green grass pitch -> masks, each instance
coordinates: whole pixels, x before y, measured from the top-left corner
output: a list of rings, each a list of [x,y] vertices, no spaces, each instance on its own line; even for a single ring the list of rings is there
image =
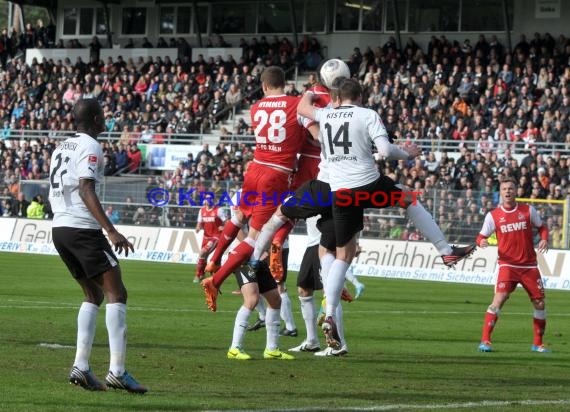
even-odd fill
[[[367,288],[361,299],[344,306],[349,355],[342,358],[318,358],[310,354],[300,354],[294,362],[262,360],[266,331],[248,332],[245,348],[255,359],[247,362],[226,359],[226,352],[230,343],[235,313],[242,299],[231,294],[236,284],[232,277],[225,283],[216,314],[207,310],[199,285],[192,283],[194,267],[172,264],[122,261],[123,276],[129,292],[127,369],[150,389],[144,397],[120,392],[92,393],[67,384],[67,375],[74,359],[77,311],[83,295],[58,257],[3,253],[0,258],[0,411],[160,411],[217,410],[375,410],[563,411],[570,409],[569,381],[570,359],[569,293],[547,290],[548,323],[545,341],[554,351],[550,354],[531,353],[532,333],[531,306],[524,290],[518,290],[505,307],[494,334],[494,353],[482,354],[477,349],[484,312],[492,297],[492,287],[440,283],[362,278]],[[97,376],[104,378],[109,363],[103,308],[99,317],[91,365]],[[304,326],[295,289],[295,274],[291,274],[289,282],[295,318],[300,334],[298,338],[282,337],[280,346],[285,349],[295,346],[304,338]],[[60,348],[46,347],[41,344],[58,344]]]

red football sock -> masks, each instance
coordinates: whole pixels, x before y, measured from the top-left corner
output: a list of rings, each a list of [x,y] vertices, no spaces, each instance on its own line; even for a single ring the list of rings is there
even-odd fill
[[[204,273],[206,265],[206,259],[204,258],[199,258],[197,262],[196,277],[198,278],[202,278],[204,275]]]
[[[496,323],[498,319],[498,315],[494,313],[486,312],[485,319],[483,327],[483,331],[481,340],[482,342],[491,341],[491,335]]]
[[[544,342],[542,340],[546,325],[546,319],[541,319],[533,318],[534,339],[533,344],[533,345],[537,346],[541,346]]]
[[[255,247],[248,242],[254,243],[252,239],[247,238],[231,251],[226,262],[222,266],[212,277],[213,284],[219,289],[222,283],[241,265],[249,259],[253,252],[254,248]]]
[[[285,240],[294,227],[294,222],[290,221],[287,221],[287,222],[281,226],[275,234],[272,242],[277,244],[281,246],[284,244]]]
[[[219,264],[224,253],[229,246],[237,236],[241,227],[237,226],[230,220],[225,223],[222,233],[219,238],[219,241],[214,252],[210,261]]]

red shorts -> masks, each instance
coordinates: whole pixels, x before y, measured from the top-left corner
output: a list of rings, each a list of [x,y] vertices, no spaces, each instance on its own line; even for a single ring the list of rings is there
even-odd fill
[[[302,155],[298,158],[297,170],[293,176],[293,178],[290,189],[293,192],[297,190],[304,182],[316,179],[319,171],[320,158],[315,158]]]
[[[212,252],[215,248],[216,247],[219,240],[217,237],[208,237],[204,236],[202,242],[201,249],[208,253],[208,254]]]
[[[249,226],[254,229],[260,231],[263,226],[271,217],[281,202],[284,194],[289,191],[290,178],[290,174],[253,162],[249,167],[244,180],[239,203],[239,209],[249,220]]]
[[[497,293],[512,293],[516,288],[519,283],[524,287],[530,299],[542,299],[545,297],[543,285],[540,273],[538,268],[518,268],[506,266],[500,266],[495,291]]]

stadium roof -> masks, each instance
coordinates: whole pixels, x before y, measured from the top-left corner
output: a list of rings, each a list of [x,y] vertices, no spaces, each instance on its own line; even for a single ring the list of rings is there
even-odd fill
[[[14,0],[11,2],[23,5],[30,5],[49,8],[56,8],[57,6],[58,0]],[[165,3],[192,3],[192,0],[154,0],[154,4]],[[117,4],[128,3],[123,1],[119,0],[95,0],[101,3],[106,3]],[[216,2],[223,1],[227,3],[229,0],[208,0],[211,2]],[[130,4],[133,2],[127,2]]]

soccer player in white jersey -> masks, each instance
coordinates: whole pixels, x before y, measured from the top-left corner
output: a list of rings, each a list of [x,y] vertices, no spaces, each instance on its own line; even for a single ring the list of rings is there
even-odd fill
[[[476,240],[478,246],[485,248],[489,245],[488,238],[495,232],[497,236],[499,273],[497,277],[494,297],[485,315],[481,341],[478,349],[482,352],[492,352],[491,335],[499,316],[501,309],[519,283],[524,287],[534,307],[533,320],[534,339],[530,351],[542,353],[551,351],[543,345],[543,336],[546,326],[545,295],[542,280],[537,264],[537,259],[534,247],[534,237],[533,228],[537,228],[540,239],[538,246],[538,251],[545,254],[548,250],[548,229],[542,222],[537,210],[530,205],[516,203],[516,183],[513,178],[507,177],[500,184],[501,205],[486,215],[481,231]]]
[[[288,350],[292,352],[314,352],[315,356],[327,357],[332,356],[342,356],[348,354],[348,347],[344,335],[344,329],[342,305],[338,304],[336,316],[338,333],[341,346],[339,350],[328,347],[321,351],[317,331],[317,314],[314,297],[314,291],[323,289],[323,285],[326,284],[327,270],[321,270],[321,255],[335,253],[320,245],[322,233],[317,227],[317,222],[321,216],[316,216],[306,219],[308,237],[306,250],[303,257],[299,271],[297,282],[301,312],[306,326],[306,338],[301,344]],[[334,232],[331,220],[327,221],[321,220],[320,227],[325,233],[325,237],[334,239]]]
[[[84,292],[85,299],[79,311],[76,356],[69,377],[70,383],[95,391],[105,390],[109,387],[136,393],[146,393],[147,389],[136,381],[125,369],[126,349],[126,312],[127,292],[121,278],[121,272],[118,260],[103,233],[103,227],[116,252],[128,254],[129,250],[134,251],[133,246],[124,236],[117,231],[104,212],[97,195],[98,186],[103,176],[104,163],[102,149],[96,139],[105,129],[103,110],[96,99],[85,99],[77,102],[73,110],[78,134],[61,143],[53,153],[50,171],[50,192],[49,197],[54,214],[52,234],[54,244],[61,258]],[[89,364],[99,308],[105,297],[107,298],[106,313],[106,324],[109,338],[110,356],[110,368],[104,384],[91,371]]]
[[[333,193],[332,208],[336,241],[336,256],[331,265],[325,287],[325,293],[327,300],[325,321],[322,326],[329,346],[340,349],[340,341],[333,317],[338,306],[345,279],[345,274],[356,253],[356,236],[363,228],[363,214],[365,208],[375,208],[397,206],[405,208],[410,219],[434,245],[442,255],[445,264],[453,264],[471,254],[475,250],[475,245],[459,248],[450,246],[431,216],[417,200],[412,192],[397,186],[393,180],[386,176],[381,176],[377,169],[372,150],[373,143],[381,156],[395,159],[413,159],[422,152],[415,144],[401,148],[390,143],[388,135],[377,112],[359,106],[362,96],[362,88],[358,82],[350,79],[343,79],[338,88],[340,107],[316,109],[312,104],[313,95],[308,94],[304,95],[298,107],[298,114],[319,122],[320,130],[319,138],[322,148],[321,152],[328,169],[330,189]],[[384,199],[388,200],[380,205]]]

